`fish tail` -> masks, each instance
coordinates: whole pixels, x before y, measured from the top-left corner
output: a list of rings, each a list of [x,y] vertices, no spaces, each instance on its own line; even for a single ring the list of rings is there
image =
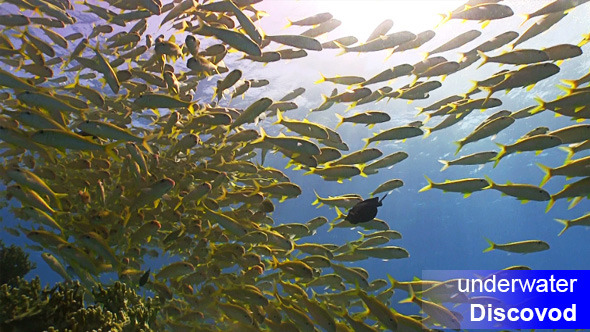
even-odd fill
[[[338,124],[336,125],[334,129],[336,129],[344,123],[344,117],[336,113],[337,114],[335,114],[338,119],[340,120]]]
[[[557,219],[557,218],[554,220],[564,225],[564,227],[558,235],[559,236],[561,236],[571,225],[571,220],[561,219]]]
[[[254,196],[255,195],[261,191],[262,187],[256,180],[252,180],[252,181],[254,184],[255,188],[254,192],[248,195],[248,197]],[[221,200],[220,198],[219,200]]]
[[[478,54],[482,59],[482,63],[476,68],[479,68],[488,62],[489,58],[489,57],[485,55],[482,51],[478,50],[477,49]]]
[[[352,103],[345,109],[344,113],[348,112],[349,110],[355,108],[358,102],[359,101],[356,101]]]
[[[554,196],[552,195],[547,205],[545,212],[546,213],[551,209],[555,202]]]
[[[340,210],[337,206],[334,206],[335,210],[337,214],[337,217],[333,220],[345,219],[346,217]]]
[[[262,127],[260,127],[260,137],[251,142],[251,144],[256,144],[264,141],[264,139],[268,136]]]
[[[483,238],[489,243],[490,246],[483,251],[484,253],[487,252],[494,250],[496,248],[496,244],[494,242],[487,238]]]
[[[497,143],[495,144],[501,148],[501,149],[495,157],[491,159],[494,161],[494,168],[496,167],[502,157],[506,154],[507,150],[506,149],[506,145],[503,145],[499,143]]]
[[[430,136],[430,135],[432,132],[432,128],[426,127],[424,129],[425,131],[423,139],[425,139]]]
[[[324,204],[320,202],[320,197],[314,189],[314,193],[316,197],[316,200],[312,202],[312,206],[315,205],[319,204],[318,207],[318,208],[322,206]]]
[[[409,295],[408,298],[404,299],[398,302],[401,303],[411,303],[416,299],[416,295],[414,291],[412,286],[410,284],[409,287],[408,291]]]
[[[161,135],[161,133],[157,133],[159,134],[151,134],[144,137],[143,136],[142,143],[141,141],[143,147],[148,151],[148,153],[152,154],[153,152],[151,148],[148,143],[149,141],[154,139]]]
[[[314,174],[314,172],[316,168],[312,167],[309,168],[311,169],[302,175],[307,175]]]
[[[486,104],[493,93],[493,88],[491,87],[479,87],[480,90],[486,91],[488,92],[483,103],[484,104]],[[482,112],[486,110],[482,109]]]
[[[339,49],[341,50],[340,53],[337,54],[337,56],[340,56],[348,52],[346,48],[347,47],[337,41],[334,41],[334,42]]]
[[[366,149],[369,144],[371,143],[370,138],[366,138],[362,140],[366,142],[366,143],[363,148],[364,149]]]
[[[566,95],[564,96],[568,96],[571,95],[573,90],[575,90],[575,88],[567,87],[560,85],[556,85],[556,87],[566,92]]]
[[[574,198],[573,198],[569,206],[568,205],[568,210],[569,210],[576,206],[583,198],[583,196],[579,196]]]
[[[441,16],[441,20],[435,27],[435,29],[447,22],[449,21],[452,15],[451,11],[446,14],[439,14],[437,15]]]
[[[315,84],[319,84],[326,81],[326,77],[320,72],[320,76],[322,77],[318,80],[313,83]]]
[[[81,69],[80,71],[78,71],[77,75],[76,75],[74,83],[72,83],[63,87],[66,89],[70,89],[74,88],[79,85],[80,80],[80,76],[82,71]]]
[[[489,176],[485,175],[484,176],[489,185],[488,186],[483,188],[484,189],[494,189],[495,185],[495,184],[491,178]]]
[[[283,27],[281,28],[284,29],[288,28],[293,25],[293,22],[289,19],[287,19],[288,23]]]
[[[273,254],[273,258],[271,264],[272,268],[274,269],[278,268],[279,264],[280,264],[276,257]]]
[[[568,152],[568,154],[565,161],[566,162],[570,161],[573,156],[575,153],[575,151],[570,147],[558,147],[564,151]]]
[[[329,226],[328,232],[332,231],[333,229],[335,224],[334,223],[330,223],[330,228]]]
[[[539,112],[543,110],[545,108],[546,104],[546,102],[542,100],[539,96],[537,96],[534,98],[539,104],[539,106],[529,111],[530,114],[534,114]]]
[[[545,175],[541,182],[539,186],[542,187],[552,176],[551,172],[552,170],[551,168],[546,166],[539,163],[537,163],[537,165],[544,173],[545,171]]]
[[[363,171],[366,165],[362,164],[362,165],[356,167],[358,168],[360,172],[359,174],[361,177],[365,177],[365,178],[369,176]]]
[[[426,179],[428,183],[429,184],[419,190],[419,192],[421,192],[429,190],[432,188],[433,184],[432,180],[429,177],[425,175],[424,176]]]
[[[439,162],[443,164],[443,166],[440,171],[441,171],[441,172],[445,170],[450,166],[448,161],[444,160],[438,160]]]
[[[522,14],[522,15],[524,19],[524,20],[521,24],[520,26],[524,25],[531,17],[530,14]]]
[[[276,116],[277,114],[277,121],[272,124],[279,124],[283,122],[284,120],[283,115],[282,117],[282,113],[281,111],[277,109]]]
[[[465,141],[461,140],[459,141],[455,141],[454,144],[457,145],[457,149],[455,153],[456,156],[462,148],[463,146],[463,142]]]

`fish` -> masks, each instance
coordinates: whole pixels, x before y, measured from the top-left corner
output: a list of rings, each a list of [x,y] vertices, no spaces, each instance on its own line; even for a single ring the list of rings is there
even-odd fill
[[[548,167],[539,163],[536,164],[546,173],[544,177],[539,186],[543,186],[548,180],[554,176],[564,176],[569,177],[586,176],[590,176],[590,157],[585,157],[579,159],[573,160],[569,160],[561,166],[553,168]]]
[[[333,18],[333,14],[326,12],[324,13],[320,13],[309,17],[294,21],[287,19],[289,23],[284,27],[286,28],[292,25],[303,26],[312,26],[320,24],[325,22]]]
[[[391,179],[381,184],[374,190],[371,193],[372,196],[378,193],[386,192],[390,192],[395,189],[402,187],[404,184],[402,180],[398,179]]]
[[[367,306],[369,313],[375,317],[380,322],[386,327],[394,331],[396,331],[398,327],[398,323],[394,313],[391,309],[386,306],[381,302],[374,297],[367,294],[364,291],[357,287],[357,295],[361,298],[363,303]]]
[[[70,276],[63,265],[61,263],[55,256],[50,253],[43,252],[41,256],[45,262],[49,265],[49,267],[61,276],[64,280],[68,281],[72,280]]]
[[[454,38],[440,46],[426,53],[425,54],[424,58],[428,58],[430,56],[434,54],[445,52],[459,47],[466,44],[471,41],[479,37],[483,33],[478,30],[470,30],[458,35]]]
[[[376,197],[365,200],[354,205],[345,218],[345,220],[353,224],[363,223],[368,222],[372,220],[376,217],[378,211],[378,207],[382,206],[382,202],[387,196],[387,194],[380,199]]]
[[[256,144],[261,142],[265,142],[273,145],[299,154],[318,155],[320,154],[320,149],[316,144],[309,140],[302,138],[291,136],[280,135],[278,136],[268,136],[262,127],[260,129],[260,133],[261,137],[253,141],[251,144]]]
[[[491,63],[512,64],[517,65],[532,64],[549,60],[549,56],[545,52],[541,50],[531,49],[518,49],[493,57],[489,57],[482,52],[483,51],[478,51],[479,56],[482,58],[482,61],[478,67],[478,68],[482,66],[487,63]]]
[[[573,226],[590,226],[590,213],[588,213],[580,217],[573,219],[559,219],[557,218],[554,220],[564,225],[564,227],[558,235],[559,236],[560,236],[568,229]]]
[[[365,42],[368,42],[386,34],[393,26],[394,22],[390,19],[386,19],[377,26],[369,36]]]
[[[573,1],[555,1],[530,14],[525,14],[524,17],[525,19],[523,23],[529,20],[530,18],[543,15],[560,12],[566,12],[572,8],[582,4],[589,0],[575,0]]]
[[[320,175],[324,180],[331,181],[336,181],[340,183],[345,179],[350,179],[357,175],[365,175],[358,166],[354,165],[337,165],[333,166],[329,166],[321,168],[312,168],[307,172],[303,175],[313,174]]]
[[[387,69],[378,74],[359,84],[361,86],[369,85],[381,82],[395,79],[395,78],[408,75],[414,71],[414,66],[407,64],[402,64],[389,69]]]
[[[340,121],[335,128],[335,129],[344,123],[349,122],[354,124],[361,123],[367,125],[370,129],[376,124],[386,122],[390,120],[391,118],[387,113],[378,111],[365,111],[367,112],[359,113],[355,114],[346,118],[338,114],[335,115],[340,119]]]
[[[494,189],[499,191],[503,194],[515,197],[523,203],[525,203],[531,200],[536,201],[548,201],[551,197],[549,193],[541,188],[533,185],[525,184],[514,184],[509,182],[505,185],[497,184],[493,182],[490,178],[486,176],[489,186],[483,189]]]
[[[529,253],[541,251],[549,249],[549,245],[545,242],[540,240],[530,240],[514,242],[503,244],[497,244],[488,239],[485,240],[491,245],[482,252],[488,252],[495,249],[505,251],[524,254]]]
[[[483,3],[473,6],[467,5],[460,11],[455,11],[443,16],[443,19],[439,25],[444,23],[451,19],[474,20],[482,22],[488,22],[492,20],[496,20],[512,16],[514,13],[510,7],[508,6],[496,3]],[[485,27],[486,23],[484,23],[483,27]]]
[[[556,136],[546,134],[544,135],[537,135],[520,140],[519,140],[512,144],[506,145],[496,143],[501,149],[497,156],[493,158],[494,162],[494,167],[498,164],[499,160],[507,155],[515,152],[528,151],[541,151],[550,148],[563,144],[560,138]]]
[[[189,273],[194,272],[195,268],[192,264],[182,261],[178,261],[180,262],[175,262],[168,265],[162,268],[155,276],[155,278],[160,280],[165,279],[173,278],[189,274]]]
[[[277,121],[273,124],[280,124],[284,126],[289,130],[294,132],[304,137],[319,139],[328,139],[328,134],[324,127],[322,126],[306,120],[302,121],[291,120],[284,118],[281,111],[277,111]]]
[[[487,163],[493,161],[493,159],[498,153],[494,151],[483,151],[485,152],[480,152],[460,157],[454,160],[446,161],[448,160],[440,160],[438,161],[444,165],[441,169],[441,172],[445,170],[449,167],[455,165],[478,165]]]
[[[119,127],[106,122],[96,121],[90,120],[86,120],[79,124],[78,127],[81,130],[87,133],[98,137],[107,138],[115,140],[120,140],[132,142],[136,143],[140,143],[149,153],[152,153],[152,149],[147,142],[155,137],[153,135],[149,135],[142,138],[135,135],[128,130]]]
[[[512,44],[511,43],[511,48],[514,49],[518,45],[533,37],[542,33],[548,30],[566,16],[567,14],[563,12],[556,12],[545,15],[541,18],[530,27]]]
[[[474,165],[470,168],[453,167],[453,180],[428,184],[419,191],[435,188],[466,195],[491,188],[523,201],[547,201],[547,212],[557,200],[568,199],[570,209],[588,196],[588,157],[582,155],[590,146],[588,94],[590,74],[569,75],[561,68],[580,66],[588,33],[577,31],[562,18],[582,13],[585,0],[533,5],[528,17],[539,17],[527,27],[511,26],[518,7],[495,0],[470,0],[446,14],[446,19],[472,20],[464,25],[455,25],[452,36],[437,30],[391,32],[393,20],[376,21],[368,39],[346,31],[348,22],[327,12],[314,15],[304,3],[286,32],[271,31],[272,24],[286,20],[260,0],[178,1],[143,0],[131,1],[108,0],[105,6],[83,1],[82,16],[72,14],[75,6],[67,0],[7,0],[15,8],[36,13],[28,16],[7,7],[0,39],[0,105],[0,141],[2,198],[17,225],[5,227],[8,234],[27,237],[48,265],[65,280],[78,278],[85,294],[101,282],[104,273],[113,273],[130,287],[144,287],[166,301],[156,321],[145,323],[146,329],[190,330],[195,320],[203,330],[283,330],[370,331],[460,327],[461,315],[442,309],[438,302],[496,303],[491,298],[456,295],[446,281],[375,279],[374,270],[360,268],[373,259],[409,259],[411,249],[389,243],[403,236],[392,228],[396,218],[375,218],[385,196],[411,193],[415,180],[407,172],[428,175],[428,161],[441,159],[442,170],[458,165]],[[538,164],[539,186],[522,183],[493,183],[494,173],[471,178],[464,173],[480,172],[486,164],[518,151],[546,151],[548,159],[564,157],[552,146],[567,151],[566,161],[550,163],[526,154],[512,160],[519,166]],[[423,315],[404,315],[393,310],[392,293],[399,289],[409,292],[409,302],[422,307]],[[574,41],[523,44],[545,31],[572,37]],[[366,200],[335,183],[348,178],[371,193]],[[587,215],[563,216],[560,235],[573,226],[587,224]],[[511,138],[496,151],[488,151],[483,139],[501,134]],[[451,160],[452,139],[477,150]],[[323,237],[321,232],[335,228],[348,237],[345,245]],[[504,71],[475,69],[474,62],[506,64]],[[503,244],[515,251],[549,249],[516,243]],[[352,217],[356,209],[376,214],[361,223]],[[309,214],[283,214],[290,203]],[[345,87],[335,90],[328,83],[309,88],[317,78]],[[161,33],[150,35],[154,18],[160,21]],[[425,51],[436,53],[422,61],[410,59]],[[403,141],[437,132],[430,140]],[[496,30],[482,37],[489,20]],[[336,57],[337,53],[363,53],[355,57]],[[334,209],[337,217],[329,223],[326,212]],[[361,61],[367,66],[337,67]],[[439,117],[440,122],[426,128],[426,122]],[[306,201],[311,187],[317,197]],[[372,61],[382,54],[388,63]],[[453,78],[468,84],[453,86]],[[566,86],[552,86],[557,78]],[[383,147],[368,147],[384,140]],[[548,114],[528,119],[548,109]],[[552,179],[550,188],[540,188]]]
[[[465,144],[469,144],[467,143],[475,142],[486,137],[495,135],[501,131],[508,127],[515,122],[515,119],[508,116],[502,116],[481,125],[481,127],[477,128],[471,133],[467,136],[458,141],[455,142],[458,147],[455,153],[456,156]]]
[[[345,46],[341,44],[336,43],[341,50],[340,56],[345,53],[355,52],[359,52],[363,53],[368,52],[374,52],[388,49],[392,49],[398,46],[415,39],[416,35],[408,31],[401,31],[399,32],[391,33],[372,40],[366,43],[355,46]]]
[[[120,159],[115,153],[113,149],[119,143],[116,142],[105,145],[99,144],[86,137],[71,132],[58,129],[43,129],[37,131],[31,136],[31,140],[40,144],[53,147],[60,149],[67,149],[85,151],[103,151],[114,159]]]
[[[320,72],[321,79],[320,79],[313,83],[318,84],[324,82],[331,82],[337,84],[349,85],[353,85],[361,83],[365,81],[365,79],[361,77],[355,76],[344,76],[326,77],[322,74]]]
[[[406,299],[399,302],[404,303],[412,302],[420,306],[428,316],[444,327],[449,328],[456,329],[460,329],[461,324],[457,318],[450,310],[443,306],[439,304],[416,297],[416,295],[413,290],[412,286],[409,287],[409,297]]]
[[[422,135],[424,132],[419,128],[412,126],[407,125],[405,126],[396,127],[374,134],[374,136],[369,138],[363,139],[366,143],[365,148],[372,142],[377,142],[387,140],[405,140],[405,139]]]
[[[443,192],[448,192],[446,191],[463,193],[465,197],[469,197],[473,192],[482,190],[490,185],[485,179],[477,178],[470,178],[458,180],[447,180],[441,183],[436,183],[431,180],[425,175],[425,177],[429,184],[418,191],[421,192],[434,188],[443,190]]]
[[[340,20],[335,19],[331,19],[329,20],[311,28],[301,33],[300,35],[303,36],[314,38],[322,35],[332,31],[339,27],[342,23]]]
[[[203,35],[213,35],[226,43],[237,50],[241,51],[249,55],[254,56],[261,56],[262,53],[259,46],[253,41],[247,37],[241,34],[231,30],[220,28],[214,27],[205,23],[199,18],[199,24],[197,28],[192,30],[191,32],[196,34]]]
[[[324,49],[338,49],[338,44],[346,46],[349,46],[358,42],[357,38],[353,36],[347,36],[339,38],[338,38],[321,44],[323,50]]]
[[[306,50],[321,51],[322,49],[321,44],[316,39],[302,35],[267,35],[265,38],[273,42],[289,46],[300,49]]]
[[[260,99],[253,103],[240,114],[238,118],[234,119],[232,123],[229,128],[232,129],[244,124],[249,123],[253,121],[257,118],[269,108],[273,102],[270,98],[265,97]]]
[[[371,163],[367,165],[363,168],[363,172],[368,175],[377,173],[378,169],[385,168],[390,168],[394,165],[408,158],[409,155],[403,151],[398,151],[383,157],[382,158]]]
[[[569,208],[571,209],[580,202],[583,197],[588,195],[590,192],[587,185],[590,183],[590,177],[586,177],[582,179],[572,183],[568,184],[560,191],[552,195],[551,196],[549,201],[545,212],[548,212],[552,207],[556,200],[564,198],[572,199]]]

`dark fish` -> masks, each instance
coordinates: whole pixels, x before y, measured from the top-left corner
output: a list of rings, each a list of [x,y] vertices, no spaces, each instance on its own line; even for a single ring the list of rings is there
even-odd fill
[[[149,269],[140,277],[139,282],[139,286],[144,286],[147,282],[149,280],[150,274],[151,269]]]
[[[365,200],[356,204],[349,212],[345,219],[347,221],[353,224],[363,223],[368,222],[372,220],[376,217],[378,211],[377,208],[382,205],[382,201],[384,200],[387,194],[380,199],[377,197]]]

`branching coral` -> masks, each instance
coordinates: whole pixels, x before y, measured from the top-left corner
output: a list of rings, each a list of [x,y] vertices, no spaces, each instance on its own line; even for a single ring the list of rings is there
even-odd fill
[[[95,299],[95,305],[84,306],[84,289],[78,282],[58,283],[52,288],[46,287],[42,289],[40,279],[36,278],[30,282],[20,279],[16,282],[15,286],[4,285],[0,286],[0,331],[70,331],[74,332],[94,330],[109,331],[148,331],[154,323],[159,308],[156,300],[150,298],[146,300],[136,294],[133,290],[118,282],[105,289],[101,286],[93,291]]]

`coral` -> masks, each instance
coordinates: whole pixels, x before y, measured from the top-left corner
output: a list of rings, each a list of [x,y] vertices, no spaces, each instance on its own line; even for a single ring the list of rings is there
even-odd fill
[[[29,254],[25,253],[20,247],[13,245],[9,247],[5,247],[4,243],[0,240],[0,284],[14,284],[19,277],[23,277],[32,269],[36,268],[35,264],[29,261]]]
[[[46,287],[42,289],[40,281],[38,277],[29,282],[19,278],[14,286],[4,285],[0,286],[0,331],[69,331],[73,332],[94,330],[107,331],[148,331],[155,321],[156,316],[159,310],[156,299],[149,298],[145,299],[137,295],[135,291],[118,282],[106,288],[100,286],[92,291],[95,300],[93,305],[85,306],[84,301],[85,290],[78,282],[58,283],[52,288]]]

